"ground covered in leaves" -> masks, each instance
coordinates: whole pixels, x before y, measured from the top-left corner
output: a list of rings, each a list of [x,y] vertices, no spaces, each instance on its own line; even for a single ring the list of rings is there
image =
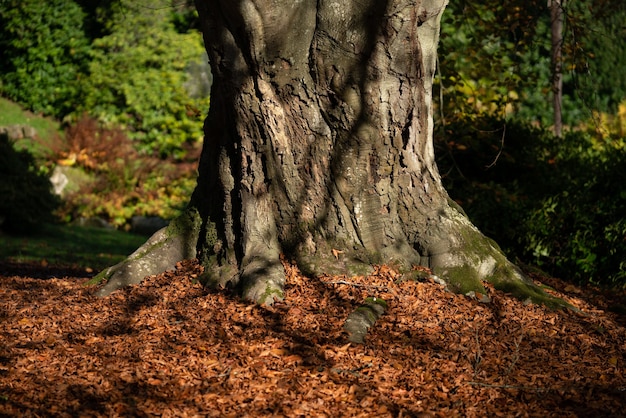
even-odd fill
[[[201,416],[454,417],[510,416],[563,417],[626,417],[626,333],[623,313],[612,313],[609,307],[623,307],[623,300],[610,300],[600,292],[576,287],[553,279],[541,280],[582,311],[552,311],[540,306],[528,305],[490,288],[491,303],[484,304],[467,297],[446,292],[441,285],[431,282],[404,281],[392,270],[380,267],[374,276],[358,278],[329,277],[318,279],[305,278],[289,265],[286,301],[271,307],[256,306],[237,299],[224,292],[207,291],[194,281],[202,270],[193,262],[184,262],[175,271],[148,278],[142,285],[126,289],[101,300],[93,296],[94,287],[85,287],[86,278],[64,277],[58,269],[52,278],[41,272],[0,270],[0,416],[159,416],[170,417]],[[369,296],[385,298],[389,308],[369,331],[364,345],[349,344],[342,328],[345,318]]]

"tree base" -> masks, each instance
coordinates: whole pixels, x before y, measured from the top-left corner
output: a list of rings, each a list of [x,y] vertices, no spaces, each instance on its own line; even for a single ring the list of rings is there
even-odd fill
[[[298,247],[294,256],[301,271],[308,276],[332,275],[355,276],[365,276],[373,272],[373,264],[388,264],[410,277],[412,267],[419,264],[429,268],[447,284],[448,290],[476,298],[484,302],[489,302],[483,281],[492,283],[495,288],[511,294],[520,299],[554,308],[570,307],[567,303],[546,293],[505,257],[497,245],[478,231],[463,214],[449,206],[448,214],[450,229],[440,232],[446,244],[439,243],[431,248],[445,248],[442,252],[430,252],[420,256],[414,249],[386,248],[376,254],[357,247],[346,248],[345,243],[321,241],[317,243],[313,252]],[[196,209],[189,209],[167,227],[160,230],[124,261],[106,269],[87,283],[96,285],[107,279],[106,284],[96,292],[97,296],[106,296],[123,287],[140,283],[145,277],[174,269],[177,262],[198,256],[196,249],[200,235],[202,220]],[[239,267],[233,252],[224,252],[220,258],[214,251],[199,257],[205,271],[200,279],[208,288],[230,287],[246,299],[257,303],[270,305],[284,298],[285,272],[277,252],[270,250],[261,254],[247,255]],[[215,237],[214,225],[210,224],[205,234],[209,237]]]

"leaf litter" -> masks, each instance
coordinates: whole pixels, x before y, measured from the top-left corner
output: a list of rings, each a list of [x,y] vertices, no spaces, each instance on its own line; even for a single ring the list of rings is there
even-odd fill
[[[147,278],[142,284],[124,289],[104,299],[93,296],[95,288],[83,286],[87,278],[65,277],[42,280],[23,275],[0,274],[0,416],[65,417],[133,416],[192,417],[298,416],[315,417],[611,417],[626,416],[626,336],[624,315],[608,311],[612,300],[624,304],[623,294],[607,294],[591,288],[580,288],[556,279],[535,276],[581,311],[554,311],[542,306],[528,305],[486,285],[492,302],[484,304],[474,299],[450,293],[434,281],[408,281],[390,267],[380,266],[371,276],[307,278],[287,262],[286,300],[271,307],[253,305],[224,291],[209,291],[196,282],[203,269],[194,261],[184,261],[175,270]],[[388,305],[386,312],[369,330],[363,345],[349,343],[342,327],[346,317],[368,297],[384,298]]]

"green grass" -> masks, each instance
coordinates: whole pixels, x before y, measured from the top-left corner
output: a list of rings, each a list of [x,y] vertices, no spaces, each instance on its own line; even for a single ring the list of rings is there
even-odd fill
[[[0,126],[15,125],[27,125],[36,129],[41,144],[37,144],[32,141],[22,144],[21,141],[17,141],[18,148],[26,148],[35,155],[45,154],[54,142],[56,137],[63,135],[61,127],[59,122],[53,119],[37,115],[24,109],[19,105],[5,98],[0,97]]]
[[[26,236],[15,236],[4,233],[0,234],[0,260],[21,263],[39,263],[59,266],[81,268],[102,269],[121,261],[146,241],[146,237],[115,230],[111,230],[73,226],[51,225],[44,225],[37,233]]]

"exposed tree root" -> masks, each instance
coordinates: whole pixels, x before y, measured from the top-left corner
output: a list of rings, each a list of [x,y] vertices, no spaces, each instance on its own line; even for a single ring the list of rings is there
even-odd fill
[[[169,226],[161,229],[151,236],[148,241],[134,252],[125,260],[104,270],[92,279],[88,284],[98,284],[107,279],[106,283],[95,295],[106,296],[123,287],[140,283],[146,276],[158,274],[175,268],[176,263],[186,259],[195,258],[199,227],[199,216],[196,211],[189,210],[171,222]]]
[[[490,301],[482,281],[492,283],[496,289],[503,290],[521,299],[555,308],[570,307],[567,303],[546,293],[505,257],[495,242],[482,235],[461,212],[449,206],[446,211],[446,220],[440,222],[430,241],[422,243],[423,253],[409,252],[409,260],[403,257],[407,251],[400,253],[394,252],[392,248],[383,249],[379,254],[374,254],[363,249],[347,248],[340,250],[328,243],[320,243],[315,254],[295,255],[301,270],[311,276],[318,276],[323,274],[366,275],[370,273],[372,263],[390,264],[408,272],[417,259],[445,282],[450,291],[474,297],[484,302]],[[157,232],[143,245],[124,261],[101,272],[89,284],[95,284],[107,279],[106,284],[97,292],[97,296],[105,296],[122,287],[140,283],[145,277],[173,269],[177,262],[195,257],[202,221],[197,211],[190,209],[165,228]],[[237,290],[243,298],[257,303],[270,305],[284,298],[285,272],[279,258],[278,244],[269,246],[255,245],[253,255],[247,255],[239,265],[233,254],[220,260],[216,254],[209,254],[202,262],[205,268],[202,280],[209,287],[228,286]],[[365,334],[366,331],[353,331],[356,340],[361,340]],[[367,321],[352,319],[363,328]]]
[[[351,342],[359,344],[363,344],[368,330],[384,313],[387,307],[387,303],[383,299],[372,297],[368,297],[365,302],[349,315],[344,324],[343,329],[349,334],[348,339]]]
[[[272,305],[276,301],[281,301],[284,297],[285,273],[282,263],[277,259],[271,262],[260,259],[256,259],[251,262],[242,270],[240,282],[241,286],[241,293],[243,298],[260,304]]]
[[[518,267],[508,260],[497,244],[492,240],[486,237],[471,223],[464,213],[451,206],[446,209],[441,228],[445,228],[445,233],[439,235],[439,239],[444,239],[445,243],[438,243],[436,247],[446,249],[440,253],[432,252],[427,255],[427,260],[424,264],[432,269],[435,274],[447,283],[447,288],[454,292],[474,297],[484,302],[488,302],[487,292],[482,284],[483,281],[493,284],[495,288],[509,293],[522,300],[527,300],[532,303],[543,304],[552,308],[572,308],[567,303],[546,293],[538,286]]]

